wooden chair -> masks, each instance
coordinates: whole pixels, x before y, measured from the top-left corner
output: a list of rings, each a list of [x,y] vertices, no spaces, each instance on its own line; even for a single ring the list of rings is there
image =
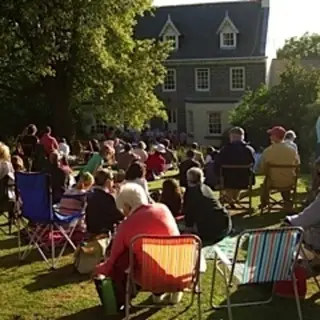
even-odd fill
[[[232,307],[239,307],[263,305],[272,302],[274,289],[269,298],[264,300],[249,301],[240,303],[231,303],[230,290],[231,287],[251,284],[275,283],[279,281],[285,281],[292,280],[298,316],[302,320],[302,312],[298,293],[297,282],[294,270],[301,256],[304,258],[305,254],[302,247],[303,233],[303,229],[295,227],[295,228],[256,229],[243,231],[239,236],[234,255],[231,259],[224,254],[217,244],[214,248],[215,250],[210,301],[212,308],[217,309],[226,308],[228,311],[229,320],[233,320],[232,311]],[[225,286],[226,304],[215,305],[213,301],[217,272],[221,274],[223,278]],[[246,257],[244,262],[240,261],[239,257],[241,254],[241,245],[244,237],[248,242],[248,248]],[[316,276],[314,276],[315,284],[320,288]]]
[[[253,213],[252,202],[252,190],[254,179],[253,164],[248,165],[222,165],[220,172],[220,200],[222,204],[226,205],[228,209],[239,211],[245,211],[251,214]],[[231,171],[234,170],[243,170],[248,172],[249,178],[249,184],[246,189],[232,189],[239,192],[239,197],[235,199],[229,197],[224,193],[226,189],[230,189],[225,187],[224,174],[225,170]],[[241,195],[241,191],[245,191],[244,194]]]
[[[169,236],[161,236],[139,235],[132,240],[129,250],[130,255],[126,291],[126,296],[125,311],[126,315],[125,320],[130,318],[131,294],[134,289],[134,283],[138,283],[141,287],[141,291],[145,292],[160,293],[173,293],[187,290],[191,290],[191,301],[188,308],[192,306],[194,302],[194,298],[197,293],[198,300],[198,318],[201,319],[200,271],[201,251],[201,240],[197,237],[193,235]],[[133,248],[141,248],[142,264],[139,268],[140,279],[139,283],[135,279],[135,260]],[[151,307],[154,305],[140,305],[135,307]]]
[[[283,199],[277,200],[274,196],[279,193],[288,192],[290,197],[289,201],[292,203],[292,209],[295,209],[297,204],[297,188],[299,175],[299,171],[300,165],[268,165],[267,168],[265,178],[262,187],[263,198],[267,201],[265,202],[267,203],[261,204],[260,209],[261,209],[261,213],[274,211],[278,211],[284,208],[285,202]],[[273,183],[271,176],[273,170],[282,170],[292,170],[293,178],[293,182],[290,186],[286,187],[278,186]]]

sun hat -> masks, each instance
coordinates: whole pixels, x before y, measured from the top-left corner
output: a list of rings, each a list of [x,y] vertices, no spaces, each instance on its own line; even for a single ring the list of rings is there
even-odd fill
[[[166,149],[164,145],[163,144],[159,144],[154,146],[154,150],[159,153],[166,153]]]

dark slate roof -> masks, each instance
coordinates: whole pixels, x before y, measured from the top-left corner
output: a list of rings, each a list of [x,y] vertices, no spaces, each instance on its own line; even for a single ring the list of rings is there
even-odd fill
[[[265,56],[265,52],[269,12],[269,9],[262,9],[259,1],[239,1],[237,2],[227,2],[184,5],[158,7],[152,14],[148,13],[144,17],[140,18],[135,30],[135,35],[137,39],[152,38],[159,38],[159,35],[170,14],[172,21],[181,34],[179,41],[179,50],[171,54],[171,59],[224,58],[258,56]],[[226,12],[239,31],[237,42],[237,48],[233,50],[226,50],[220,49],[220,39],[217,31],[220,25],[225,18]]]

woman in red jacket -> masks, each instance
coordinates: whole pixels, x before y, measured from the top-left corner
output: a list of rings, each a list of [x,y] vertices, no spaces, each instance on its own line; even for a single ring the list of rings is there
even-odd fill
[[[95,274],[104,275],[112,279],[115,289],[118,307],[120,308],[124,305],[125,297],[126,271],[129,265],[129,247],[131,242],[134,237],[141,234],[150,235],[175,236],[180,234],[174,218],[170,211],[165,205],[157,203],[149,204],[148,198],[144,189],[139,185],[135,183],[126,183],[120,190],[120,192],[116,200],[118,208],[122,211],[126,218],[120,225],[118,229],[112,245],[110,256],[105,262],[97,266]],[[136,261],[137,271],[136,277],[138,284],[141,277],[139,274],[139,267],[142,263],[142,255],[141,248],[137,247],[134,252]],[[156,302],[161,297],[155,297]]]

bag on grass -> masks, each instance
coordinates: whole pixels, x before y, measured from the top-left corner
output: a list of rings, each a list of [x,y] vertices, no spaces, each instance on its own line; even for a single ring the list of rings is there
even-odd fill
[[[110,241],[110,238],[106,235],[101,235],[90,241],[82,243],[77,249],[75,253],[74,260],[74,266],[77,271],[81,274],[89,274],[93,272],[97,264],[104,260],[105,254]]]

